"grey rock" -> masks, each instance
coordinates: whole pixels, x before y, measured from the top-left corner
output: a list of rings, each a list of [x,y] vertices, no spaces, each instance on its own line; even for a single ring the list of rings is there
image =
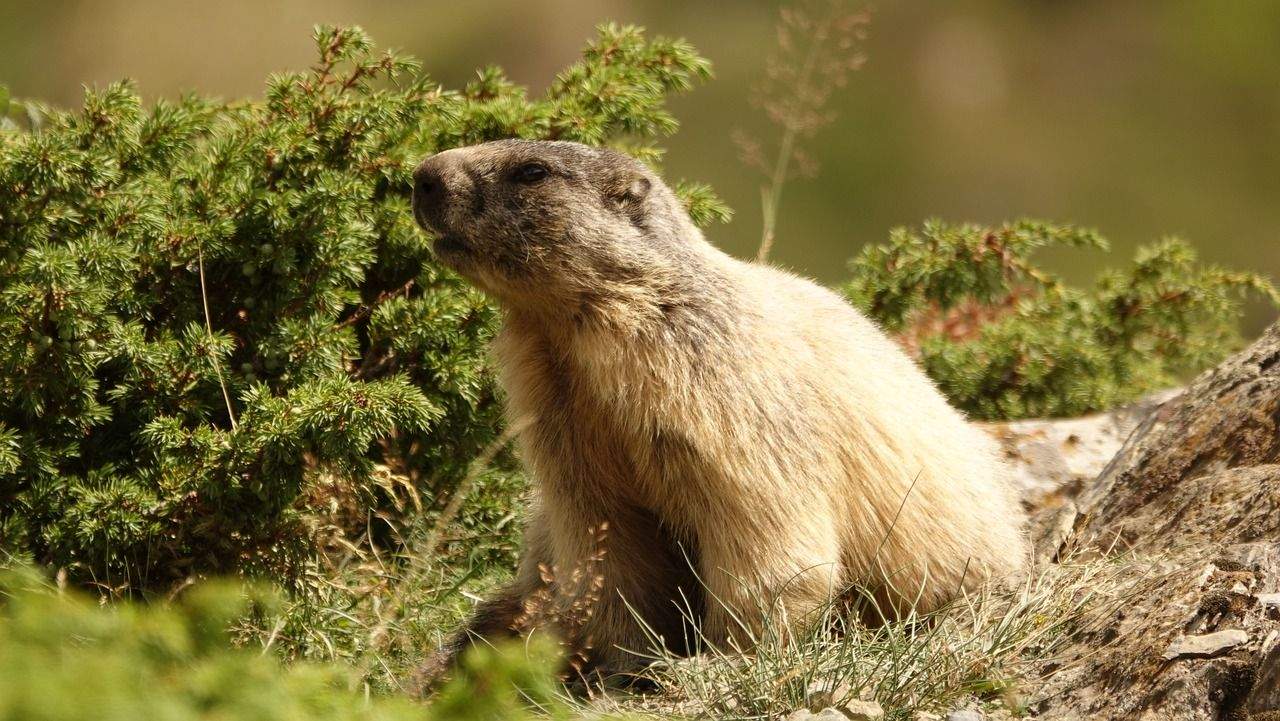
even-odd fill
[[[1095,481],[1089,484],[1076,499],[1082,519],[1075,530],[1083,541],[1120,549],[1146,548],[1165,550],[1175,545],[1244,543],[1280,536],[1280,402],[1280,327],[1278,323],[1250,348],[1200,376],[1181,396],[1169,401],[1145,419]]]
[[[844,708],[827,707],[815,712],[805,709],[800,709],[793,712],[786,717],[786,721],[883,721],[884,713],[879,704],[869,701],[856,700],[845,704]]]
[[[832,688],[827,681],[819,680],[811,683],[806,690],[805,707],[809,709],[818,709],[836,706],[837,701],[850,695],[851,691],[848,685],[843,683]]]
[[[800,709],[793,712],[786,717],[786,721],[848,721],[848,718],[839,710],[833,707],[827,707],[815,713],[807,709]]]
[[[884,712],[881,706],[873,701],[855,700],[845,704],[842,709],[844,716],[851,721],[882,721],[884,718]]]
[[[973,710],[953,710],[947,714],[945,721],[984,721],[984,717],[981,712]]]
[[[1247,642],[1249,638],[1248,634],[1240,630],[1233,629],[1197,636],[1183,636],[1170,645],[1163,655],[1164,659],[1171,660],[1183,657],[1209,657],[1217,655]]]
[[[1046,509],[1034,516],[1032,521],[1033,547],[1033,560],[1038,566],[1054,561],[1067,545],[1079,514],[1074,502],[1066,501],[1062,506]]]
[[[1096,477],[1120,449],[1125,439],[1150,412],[1179,393],[1175,390],[1158,392],[1132,404],[1105,412],[1077,418],[1055,419],[1031,419],[985,424],[986,429],[1000,441],[1024,501],[1034,509],[1051,508],[1075,495],[1079,485]]]
[[[1069,536],[1082,557],[1120,555],[1124,574],[1112,578],[1107,593],[1117,601],[1090,629],[1076,635],[1054,660],[1045,660],[1041,684],[1026,699],[1039,721],[1075,721],[1079,719],[1176,719],[1183,721],[1216,721],[1272,711],[1271,689],[1280,686],[1273,639],[1280,630],[1280,614],[1260,598],[1280,590],[1280,461],[1280,324],[1276,324],[1249,348],[1198,377],[1182,394],[1164,403],[1142,420],[1106,467],[1073,497],[1078,512]],[[1060,534],[1065,523],[1041,525],[1040,534]],[[1052,537],[1043,539],[1044,546],[1057,545]]]
[[[1275,645],[1266,655],[1260,663],[1256,671],[1255,681],[1249,697],[1246,702],[1246,709],[1252,714],[1260,715],[1266,712],[1280,712],[1280,645]]]

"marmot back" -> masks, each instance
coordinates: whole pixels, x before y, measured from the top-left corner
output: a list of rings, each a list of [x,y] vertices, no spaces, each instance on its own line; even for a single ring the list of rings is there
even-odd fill
[[[416,173],[415,216],[432,233],[439,258],[493,296],[504,309],[504,327],[494,347],[523,459],[537,487],[518,579],[500,598],[482,605],[468,632],[484,636],[524,632],[532,621],[524,600],[548,592],[570,604],[583,590],[555,579],[547,590],[538,568],[573,569],[595,562],[604,585],[591,615],[559,629],[607,669],[628,664],[627,650],[647,647],[637,615],[674,647],[688,634],[679,608],[693,598],[703,635],[721,643],[773,612],[796,620],[855,586],[871,592],[885,615],[935,608],[988,578],[1013,574],[1024,564],[1023,513],[990,437],[961,418],[898,346],[838,296],[806,280],[766,266],[734,260],[706,243],[670,190],[649,169],[625,155],[569,143],[501,141],[444,152],[425,160]],[[608,528],[603,557],[592,529]],[[466,644],[460,635],[449,653]]]

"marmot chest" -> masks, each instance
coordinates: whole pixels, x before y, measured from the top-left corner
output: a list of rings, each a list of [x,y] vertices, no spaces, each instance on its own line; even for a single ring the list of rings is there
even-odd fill
[[[566,364],[543,364],[536,377],[526,377],[527,385],[507,388],[514,418],[523,414],[529,419],[527,430],[522,435],[524,455],[545,492],[574,499],[580,503],[601,502],[623,504],[645,509],[676,523],[682,503],[708,472],[693,444],[679,433],[679,420],[649,383],[641,384],[623,373],[583,372]]]

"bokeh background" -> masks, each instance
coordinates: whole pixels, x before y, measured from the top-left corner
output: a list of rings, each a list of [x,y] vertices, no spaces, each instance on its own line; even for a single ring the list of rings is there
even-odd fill
[[[990,222],[1027,215],[1094,226],[1114,241],[1113,259],[1063,252],[1048,255],[1047,264],[1074,280],[1086,280],[1101,264],[1124,262],[1136,246],[1170,234],[1191,239],[1207,260],[1280,274],[1280,1],[1248,0],[1214,3],[1199,0],[878,0],[865,51],[869,60],[834,100],[838,118],[809,145],[821,168],[818,177],[789,183],[780,213],[775,261],[829,283],[840,281],[847,260],[862,244],[883,239],[891,227],[933,217]],[[667,143],[666,175],[710,182],[738,213],[731,224],[710,229],[711,239],[731,253],[752,255],[760,235],[759,178],[740,162],[730,131],[771,132],[748,96],[774,41],[777,2],[660,2],[656,0],[472,0],[464,3],[393,0],[296,0],[205,2],[182,0],[0,0],[0,79],[14,94],[68,106],[78,104],[83,85],[134,77],[146,97],[171,96],[188,89],[234,97],[260,94],[265,76],[273,70],[305,67],[311,59],[310,27],[319,22],[361,24],[383,45],[399,47],[422,59],[428,71],[446,86],[457,87],[484,64],[497,63],[536,93],[574,57],[597,23],[607,20],[638,23],[657,33],[686,37],[714,62],[717,79],[672,103],[683,129]],[[1275,314],[1254,303],[1247,330],[1257,332]]]

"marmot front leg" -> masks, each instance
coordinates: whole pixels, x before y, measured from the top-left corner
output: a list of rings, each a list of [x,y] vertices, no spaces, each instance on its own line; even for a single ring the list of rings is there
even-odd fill
[[[429,692],[457,667],[459,657],[477,643],[493,642],[517,637],[529,630],[523,627],[527,617],[529,599],[537,594],[545,586],[540,569],[551,562],[551,555],[548,524],[545,515],[536,506],[524,533],[524,551],[514,580],[491,598],[478,605],[462,628],[452,634],[418,671],[414,679],[414,687],[421,695]]]
[[[578,672],[600,677],[631,671],[646,664],[655,645],[661,645],[676,653],[686,653],[695,635],[689,617],[696,619],[701,609],[696,576],[684,548],[664,529],[653,514],[633,507],[623,506],[603,510],[590,531],[582,530],[582,520],[563,519],[574,525],[559,528],[555,540],[557,562],[553,579],[560,617],[557,624],[572,652],[579,656]]]
[[[810,616],[831,600],[837,591],[843,575],[837,534],[833,523],[814,521],[822,515],[815,512],[812,517],[802,520],[756,518],[742,526],[721,522],[712,532],[701,534],[699,573],[707,595],[702,635],[707,641],[725,650],[747,650],[761,639],[766,626],[776,633],[786,633],[789,625],[811,621]]]

